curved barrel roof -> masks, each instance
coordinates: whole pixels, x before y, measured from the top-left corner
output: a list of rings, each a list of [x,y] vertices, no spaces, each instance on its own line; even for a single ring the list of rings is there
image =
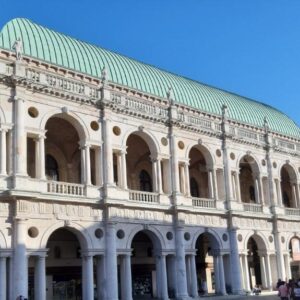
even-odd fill
[[[101,74],[101,69],[105,66],[109,74],[109,79],[113,82],[154,95],[161,97],[166,97],[166,91],[172,86],[175,101],[210,113],[221,115],[221,108],[223,104],[227,105],[229,118],[256,126],[262,127],[266,116],[271,130],[290,136],[300,137],[300,128],[287,115],[268,105],[191,80],[129,58],[93,45],[78,40],[36,24],[27,19],[18,18],[10,21],[3,27],[0,33],[0,48],[11,50],[16,39],[21,38],[23,45],[23,54],[49,63],[100,78]]]

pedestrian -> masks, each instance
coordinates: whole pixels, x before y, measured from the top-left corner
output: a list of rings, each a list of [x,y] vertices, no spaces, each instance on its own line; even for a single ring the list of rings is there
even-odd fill
[[[293,300],[300,300],[300,281],[296,282],[298,283],[294,283],[294,285],[292,293]]]
[[[288,284],[287,286],[286,282],[282,281],[282,283],[278,288],[278,296],[279,296],[281,300],[289,300],[289,293]]]

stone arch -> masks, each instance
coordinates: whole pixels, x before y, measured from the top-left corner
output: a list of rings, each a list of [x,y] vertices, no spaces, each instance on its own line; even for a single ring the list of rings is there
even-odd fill
[[[298,178],[296,170],[297,169],[296,166],[295,166],[289,162],[285,162],[280,165],[278,169],[279,169],[279,175],[281,178],[281,174],[282,168],[285,168],[287,171],[289,175],[291,181],[296,181]]]
[[[212,167],[216,164],[215,158],[213,154],[212,155],[213,151],[208,147],[210,146],[197,143],[199,144],[192,143],[194,144],[191,144],[187,147],[185,155],[186,159],[189,159],[190,152],[194,147],[202,153],[205,159],[207,166]]]
[[[208,234],[208,235],[210,238],[210,242],[214,245],[214,249],[223,249],[223,244],[217,232],[212,228],[202,228],[198,230],[195,232],[192,242],[192,248],[195,249],[198,238],[203,234]]]
[[[156,245],[158,246],[158,249],[165,249],[165,247],[166,247],[164,238],[161,232],[153,226],[145,226],[141,224],[136,226],[135,226],[128,236],[126,244],[126,249],[130,249],[131,247],[132,242],[136,234],[140,232],[143,232],[148,235],[148,236],[151,240],[153,244],[153,246]]]
[[[290,233],[287,237],[286,239],[285,248],[286,251],[289,251],[289,245],[292,239],[295,238],[299,239],[300,241],[300,234],[298,233]]]
[[[92,239],[85,228],[81,225],[75,222],[71,222],[67,225],[65,225],[65,221],[59,221],[54,224],[48,228],[46,230],[43,234],[40,243],[40,248],[44,249],[47,245],[47,243],[49,239],[53,232],[60,228],[68,230],[73,233],[77,237],[82,249],[86,250],[88,249],[92,249],[93,247]]]
[[[237,161],[237,163],[236,168],[239,169],[240,164],[244,158],[249,159],[249,164],[253,173],[256,172],[259,174],[261,174],[261,167],[259,163],[259,161],[252,153],[250,154],[241,153],[236,161]]]
[[[244,240],[244,249],[247,249],[247,246],[250,238],[253,238],[256,243],[258,247],[258,250],[264,250],[262,251],[268,250],[268,248],[269,244],[266,238],[261,234],[260,233],[251,231],[246,236]]]
[[[2,231],[0,231],[0,251],[1,249],[5,249],[7,248],[7,244],[6,239]]]
[[[55,109],[51,111],[46,113],[41,119],[40,126],[41,129],[45,129],[46,125],[47,122],[50,118],[55,117],[61,118],[67,121],[74,126],[74,127],[78,133],[80,140],[89,140],[90,138],[89,132],[88,128],[85,123],[79,115],[75,113],[69,112],[65,112],[64,113],[62,109]]]
[[[143,128],[143,130],[132,130],[132,129],[127,131],[124,136],[123,139],[122,143],[124,148],[126,148],[127,141],[130,135],[134,134],[138,136],[144,140],[148,146],[151,154],[152,156],[156,156],[159,152],[160,154],[160,149],[159,144],[156,137],[154,136],[152,132],[148,130]]]

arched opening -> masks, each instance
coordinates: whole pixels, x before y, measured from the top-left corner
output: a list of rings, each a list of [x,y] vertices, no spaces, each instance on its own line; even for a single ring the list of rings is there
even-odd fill
[[[208,233],[202,233],[198,238],[196,242],[196,262],[197,278],[199,294],[202,295],[206,295],[211,293],[222,294],[226,294],[226,282],[224,270],[224,261],[220,251],[220,247],[218,241],[212,234]]]
[[[52,180],[55,180],[55,177],[60,181],[75,183],[81,183],[81,158],[79,144],[80,138],[76,129],[69,121],[57,116],[53,116],[47,122],[45,128],[47,130],[45,143],[46,163],[46,176]],[[56,176],[52,176],[55,172]],[[52,175],[48,174],[52,172]]]
[[[296,179],[296,175],[293,169],[290,165],[286,164],[281,169],[280,175],[282,199],[282,203],[284,207],[293,208],[297,207],[298,197],[297,192]]]
[[[247,203],[261,203],[261,184],[258,177],[258,167],[256,161],[250,155],[245,155],[240,161],[239,165],[240,171],[239,175],[240,189],[240,195],[237,195],[237,199],[240,196],[242,202]]]
[[[136,134],[131,134],[127,140],[127,154],[126,158],[127,168],[127,176],[128,188],[132,190],[145,191],[151,192],[154,190],[153,181],[154,183],[153,176],[154,176],[152,170],[153,168],[151,160],[151,154],[149,146],[143,138]],[[119,168],[113,168],[116,170]]]
[[[298,237],[294,237],[290,240],[289,245],[289,256],[288,258],[290,262],[289,266],[291,270],[287,270],[287,277],[290,273],[291,275],[290,279],[291,278],[295,278],[294,279],[300,278],[300,240]]]
[[[276,277],[276,272],[271,272],[271,267],[276,264],[275,261],[275,256],[268,256],[266,251],[266,247],[265,243],[261,237],[255,234],[248,238],[247,245],[247,254],[245,257],[245,261],[242,266],[244,280],[244,284],[245,288],[251,290],[255,287],[258,287],[262,289],[268,289],[272,288],[273,277]]]
[[[250,237],[247,244],[247,251],[249,271],[250,284],[250,288],[252,289],[256,286],[262,286],[261,265],[260,258],[258,254],[258,247],[256,242],[254,238]]]
[[[153,232],[145,230],[137,233],[134,237],[131,244],[132,254],[131,260],[132,280],[132,289],[133,299],[163,298],[163,288],[167,293],[167,282],[163,280],[166,279],[166,262],[165,257],[162,257],[160,241]]]
[[[212,198],[212,187],[210,190],[210,184],[213,185],[209,181],[210,179],[208,173],[207,162],[205,158],[205,155],[202,150],[199,146],[194,146],[190,151],[189,156],[190,162],[189,166],[190,184],[190,188],[189,192],[192,197],[207,198]],[[181,192],[185,193],[184,181],[180,179],[181,185]],[[181,175],[184,176],[184,172],[181,172]]]
[[[61,228],[54,231],[49,238],[46,248],[49,249],[47,254],[46,263],[46,284],[47,288],[46,297],[47,300],[62,299],[82,299],[82,263],[81,254],[83,249],[76,235],[68,229]]]

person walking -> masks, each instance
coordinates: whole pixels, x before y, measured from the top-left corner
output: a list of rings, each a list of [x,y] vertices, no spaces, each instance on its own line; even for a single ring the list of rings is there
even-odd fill
[[[289,290],[286,282],[282,282],[284,283],[282,284],[278,287],[278,296],[279,296],[281,300],[289,300]]]

